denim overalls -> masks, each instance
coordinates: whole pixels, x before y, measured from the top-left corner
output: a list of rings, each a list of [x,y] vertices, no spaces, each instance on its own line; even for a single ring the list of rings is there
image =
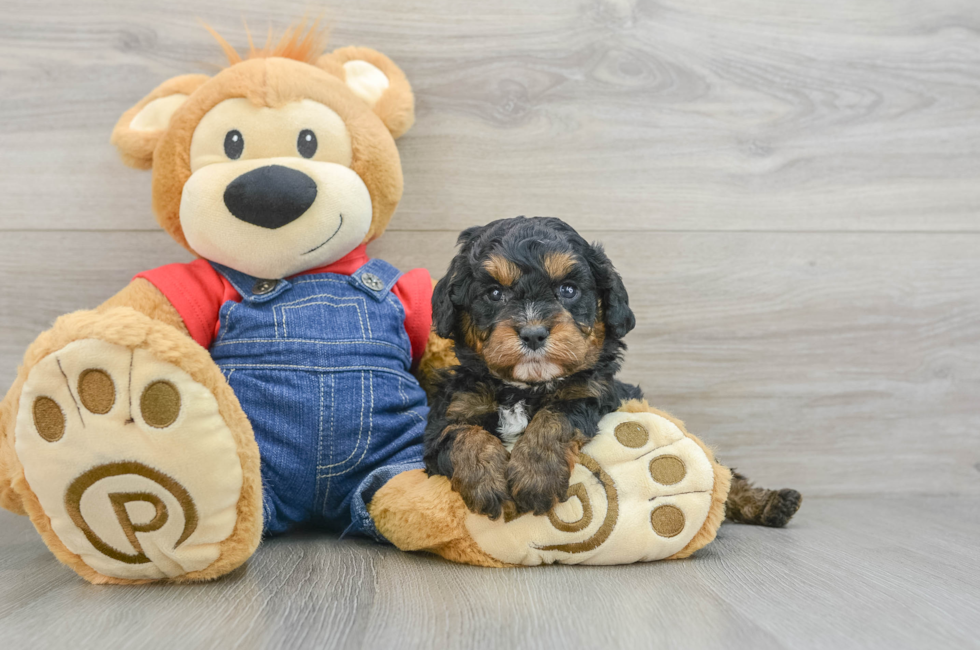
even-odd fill
[[[376,491],[392,477],[404,471],[422,467],[422,436],[428,411],[425,394],[410,371],[412,360],[402,304],[390,290],[402,274],[390,264],[375,258],[349,276],[327,273],[303,275],[287,280],[261,280],[214,263],[213,267],[243,296],[240,303],[228,301],[220,309],[220,328],[209,351],[239,400],[252,425],[261,455],[265,534],[280,533],[302,523],[347,533],[361,533],[383,541],[365,509]]]

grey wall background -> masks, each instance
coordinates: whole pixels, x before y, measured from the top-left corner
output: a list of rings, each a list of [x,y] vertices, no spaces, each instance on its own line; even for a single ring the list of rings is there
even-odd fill
[[[417,125],[400,142],[406,179],[406,194],[390,229],[371,251],[406,269],[420,265],[444,274],[459,229],[516,214],[560,216],[605,245],[627,280],[640,325],[630,336],[626,377],[643,385],[652,402],[682,417],[729,461],[765,483],[794,485],[809,495],[980,493],[980,39],[980,14],[972,0],[792,3],[758,0],[723,2],[649,1],[423,2],[330,2],[323,15],[333,25],[331,45],[363,44],[382,50],[403,66],[417,91]],[[99,304],[142,269],[189,257],[156,227],[150,209],[150,174],[124,168],[107,139],[117,117],[153,87],[174,74],[215,71],[225,58],[194,17],[204,19],[238,47],[246,44],[242,18],[259,34],[319,9],[297,2],[6,2],[0,38],[0,387],[7,388],[24,349],[58,314]]]

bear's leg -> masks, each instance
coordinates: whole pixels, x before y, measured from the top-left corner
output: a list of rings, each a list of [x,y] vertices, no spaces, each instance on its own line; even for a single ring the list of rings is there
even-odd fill
[[[687,557],[713,540],[723,519],[731,472],[715,462],[710,450],[683,428],[683,423],[638,401],[628,402],[600,422],[598,435],[583,448],[573,473],[567,499],[545,516],[524,515],[509,521],[494,521],[470,513],[444,477],[426,477],[421,469],[397,475],[378,491],[369,508],[379,532],[402,550],[428,550],[454,561],[485,566],[530,565],[557,563],[580,564],[617,564]]]
[[[258,450],[246,417],[232,391],[206,351],[176,329],[125,307],[96,312],[79,312],[61,318],[29,348],[16,381],[0,407],[0,470],[6,474],[6,486],[0,476],[2,506],[27,513],[54,555],[92,583],[129,583],[165,579],[178,581],[215,579],[240,565],[252,554],[261,537],[262,505]]]

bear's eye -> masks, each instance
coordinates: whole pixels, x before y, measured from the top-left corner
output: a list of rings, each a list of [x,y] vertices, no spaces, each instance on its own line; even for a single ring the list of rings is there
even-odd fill
[[[242,155],[244,145],[244,141],[241,133],[237,130],[231,130],[226,134],[224,142],[224,150],[226,155],[229,159],[236,160]]]
[[[300,132],[297,143],[298,152],[305,158],[312,158],[315,154],[318,146],[316,137],[312,130],[305,129]]]

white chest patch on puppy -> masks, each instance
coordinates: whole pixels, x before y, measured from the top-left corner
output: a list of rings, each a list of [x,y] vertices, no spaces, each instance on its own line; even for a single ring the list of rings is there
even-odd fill
[[[529,422],[525,402],[522,401],[510,407],[501,407],[498,409],[499,421],[497,432],[501,437],[506,448],[510,451],[517,440],[524,432]]]

